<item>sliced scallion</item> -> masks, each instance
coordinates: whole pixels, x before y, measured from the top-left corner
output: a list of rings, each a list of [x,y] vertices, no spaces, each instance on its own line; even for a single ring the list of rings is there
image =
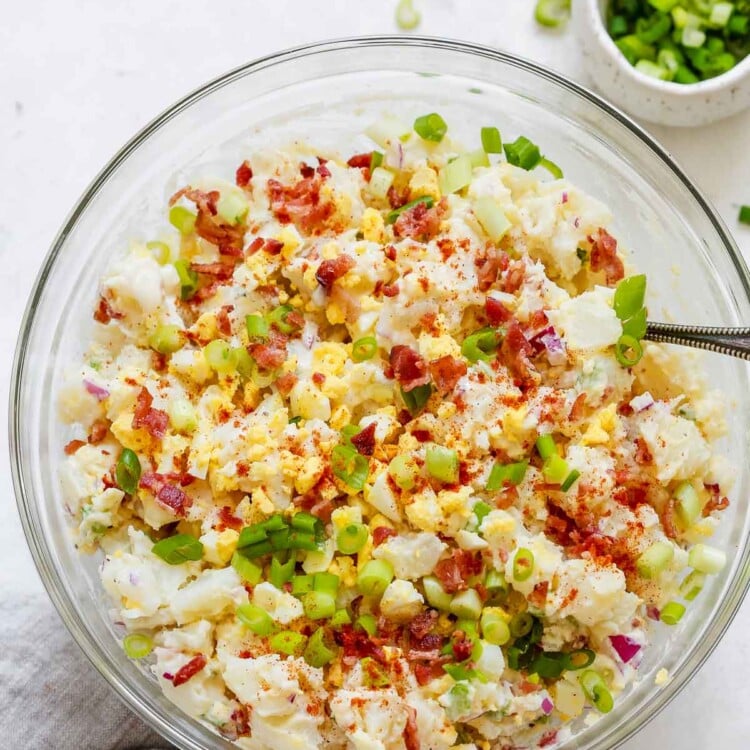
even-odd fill
[[[188,534],[178,534],[158,541],[151,549],[152,553],[171,565],[176,565],[191,561],[196,561],[202,559],[203,553],[203,544],[196,538]]]
[[[498,128],[493,126],[481,127],[481,140],[483,151],[488,154],[502,154],[502,140],[500,132]]]
[[[726,564],[726,555],[722,550],[703,544],[696,544],[690,549],[688,561],[689,565],[700,572],[711,575],[719,574]]]
[[[349,445],[337,445],[333,450],[331,456],[331,465],[334,475],[351,488],[355,490],[362,490],[366,484],[369,473],[369,461],[366,456],[361,455],[355,448]]]
[[[132,659],[141,659],[146,657],[153,651],[153,641],[148,635],[137,633],[131,633],[123,638],[123,648],[127,656]]]
[[[373,336],[367,336],[354,341],[352,345],[352,360],[357,363],[359,363],[371,359],[377,354],[378,348],[377,339]]]
[[[414,130],[422,139],[433,142],[441,142],[447,132],[448,127],[444,119],[437,113],[431,113],[416,118],[414,122]]]
[[[531,576],[534,570],[534,556],[532,551],[527,548],[519,548],[516,552],[513,562],[513,576],[515,581],[523,582]]]
[[[268,613],[259,607],[250,603],[246,603],[238,607],[236,611],[237,618],[249,629],[257,635],[264,636],[270,635],[274,628],[274,622]]]
[[[130,449],[124,448],[118,459],[115,470],[115,477],[118,487],[126,493],[130,495],[135,495],[141,475],[141,465],[136,453]]]
[[[385,590],[394,577],[394,571],[392,565],[385,560],[377,560],[369,560],[365,565],[360,568],[357,578],[357,585],[361,593],[367,596],[380,596]]]
[[[675,601],[670,601],[661,609],[660,616],[661,621],[668,625],[676,625],[682,618],[686,610],[685,606]]]
[[[441,446],[432,444],[427,447],[425,458],[425,464],[428,474],[434,478],[444,483],[453,484],[457,482],[459,477],[459,463],[458,456],[455,450]]]
[[[640,576],[647,579],[651,579],[655,578],[670,565],[674,557],[674,549],[673,545],[667,542],[658,541],[653,544],[639,556],[636,563],[636,567]]]

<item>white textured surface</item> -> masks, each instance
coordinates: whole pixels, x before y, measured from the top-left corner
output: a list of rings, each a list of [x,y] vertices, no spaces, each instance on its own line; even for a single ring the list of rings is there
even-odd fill
[[[393,0],[370,3],[339,0],[161,0],[157,2],[94,2],[90,0],[42,0],[5,5],[0,31],[0,249],[0,281],[3,291],[0,332],[0,383],[7,394],[12,353],[24,305],[39,266],[56,231],[79,194],[114,151],[140,127],[183,94],[224,71],[259,56],[297,44],[339,36],[372,33],[394,33]],[[750,669],[750,604],[745,606],[717,650],[696,678],[665,712],[625,746],[629,750],[645,750],[654,746],[743,750],[750,745],[750,714],[746,709],[750,688],[744,677]],[[584,80],[577,43],[571,33],[553,33],[535,27],[532,17],[533,0],[416,0],[425,13],[420,33],[453,37],[491,45],[534,59],[577,80]],[[690,130],[651,129],[716,205],[737,238],[747,259],[750,255],[750,229],[736,225],[737,205],[750,202],[750,111],[713,126]],[[7,437],[0,431],[0,591],[5,598],[16,592],[42,590],[25,545],[14,504],[7,457]],[[0,421],[6,422],[6,402],[2,397]]]

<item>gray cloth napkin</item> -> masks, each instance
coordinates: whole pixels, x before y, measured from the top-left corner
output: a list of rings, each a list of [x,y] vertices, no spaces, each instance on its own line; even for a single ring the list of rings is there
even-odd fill
[[[0,746],[9,750],[158,750],[174,750],[171,746],[132,714],[85,658],[66,630],[45,594],[20,596],[0,596],[0,718]]]

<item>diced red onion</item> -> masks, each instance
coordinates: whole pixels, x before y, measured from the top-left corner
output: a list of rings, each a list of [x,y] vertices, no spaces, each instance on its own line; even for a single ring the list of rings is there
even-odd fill
[[[565,190],[562,194],[562,204],[564,204],[568,202],[568,192],[566,191]]]
[[[545,697],[541,704],[541,708],[544,713],[548,715],[552,712],[554,708],[554,704],[552,702],[549,697]]]
[[[550,364],[554,366],[566,364],[567,360],[567,356],[565,346],[561,339],[557,334],[554,328],[550,326],[539,333],[534,338],[543,344],[547,354],[547,358]]]
[[[581,227],[580,226],[580,217],[575,217],[574,223],[574,227],[577,228]]]
[[[660,610],[653,606],[648,606],[646,612],[649,618],[656,621],[660,621]]]
[[[623,663],[628,663],[641,651],[641,645],[628,636],[622,635],[615,635],[609,637],[612,646]]]
[[[111,394],[108,390],[98,385],[87,379],[84,379],[83,382],[84,386],[88,392],[95,397],[100,401],[105,399]]]
[[[655,402],[653,397],[648,391],[630,400],[630,405],[634,410],[636,412],[641,412],[653,406]]]

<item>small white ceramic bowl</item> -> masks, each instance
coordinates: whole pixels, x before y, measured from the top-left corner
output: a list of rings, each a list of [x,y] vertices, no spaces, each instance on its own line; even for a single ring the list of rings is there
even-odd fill
[[[621,53],[608,33],[604,21],[609,0],[573,0],[573,23],[585,61],[587,71],[595,87],[607,98],[635,117],[655,123],[676,126],[694,126],[703,125],[732,115],[750,106],[750,55],[726,73],[714,78],[694,84],[679,84],[655,79],[636,70]]]

